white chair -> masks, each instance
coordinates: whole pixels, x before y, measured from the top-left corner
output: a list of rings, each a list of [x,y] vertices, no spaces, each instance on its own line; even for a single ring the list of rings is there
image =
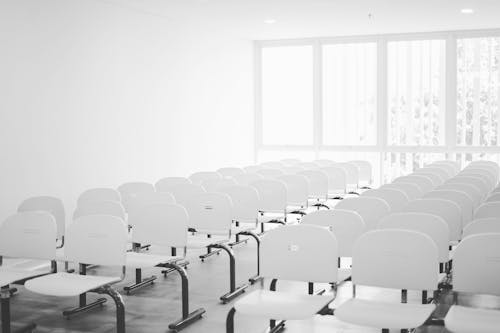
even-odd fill
[[[251,165],[249,166],[243,167],[243,170],[247,173],[255,173],[259,170],[263,169],[263,167],[259,165]]]
[[[337,163],[333,166],[342,167],[346,172],[346,183],[347,191],[351,194],[359,194],[355,191],[358,189],[359,185],[359,169],[357,165],[353,163],[347,162],[343,162],[341,163]]]
[[[333,301],[334,297],[313,294],[313,283],[337,283],[337,244],[335,236],[327,229],[311,225],[294,225],[268,231],[262,238],[262,276],[272,279],[270,290],[256,290],[235,303],[233,307],[228,313],[226,321],[226,333],[234,333],[234,317],[235,313],[251,316],[262,317],[270,319],[270,328],[274,333],[284,326],[284,320],[298,320],[311,318],[318,313],[327,311],[328,304]],[[304,295],[287,292],[276,291],[277,280],[287,280],[309,282],[309,295]],[[322,258],[323,264],[319,265],[313,258]]]
[[[218,170],[216,171],[224,177],[232,177],[236,175],[240,175],[245,173],[245,172],[242,168],[234,167],[226,167],[222,168],[216,169]]]
[[[266,168],[264,168],[257,171],[255,172],[265,178],[270,179],[276,178],[280,176],[284,175],[284,173],[282,170],[278,169]]]
[[[309,198],[313,200],[313,205],[315,206],[328,208],[325,203],[328,199],[328,176],[323,172],[319,170],[305,170],[297,173],[307,178],[309,185]]]
[[[146,192],[137,195],[131,200],[130,205],[129,214],[137,210],[142,209],[142,207],[155,204],[172,204],[176,203],[175,197],[171,193],[167,192]],[[131,224],[129,220],[129,224]]]
[[[491,170],[494,173],[498,175],[500,172],[500,166],[495,162],[491,161],[477,160],[479,161],[474,161],[470,163],[467,167],[476,167],[487,168]]]
[[[379,229],[396,229],[411,230],[421,232],[429,236],[433,240],[437,247],[438,251],[438,260],[440,264],[440,272],[444,272],[444,266],[449,260],[449,228],[445,221],[440,217],[436,215],[425,213],[406,212],[404,213],[394,213],[382,218],[379,224]]]
[[[117,217],[124,221],[126,220],[126,213],[123,206],[120,202],[114,201],[91,201],[87,202],[84,202],[75,209],[73,216],[73,220],[77,219],[84,216],[95,215],[108,215]]]
[[[476,186],[471,184],[463,183],[446,183],[436,188],[435,190],[448,190],[459,191],[467,194],[472,200],[474,209],[478,207],[482,202],[482,197],[481,190]]]
[[[189,218],[185,208],[177,204],[161,203],[157,203],[143,206],[129,214],[129,222],[134,225],[134,231],[132,235],[132,241],[137,244],[149,244],[153,247],[168,248],[182,248],[186,255],[187,239],[187,231]],[[156,267],[171,269],[177,271],[181,277],[182,283],[182,318],[169,325],[169,329],[174,330],[183,328],[197,320],[200,319],[205,310],[201,308],[189,313],[189,304],[188,278],[185,269],[177,263],[184,258],[176,255],[176,250],[170,255],[143,253],[135,251],[126,253],[126,268],[135,268],[135,283],[124,288],[128,295],[132,291],[150,284],[156,280],[156,275],[145,279],[142,278],[142,269],[150,269]]]
[[[63,202],[59,199],[54,197],[48,196],[38,196],[34,197],[31,197],[23,201],[18,207],[17,212],[44,211],[50,213],[55,219],[57,227],[57,236],[56,240],[60,241],[59,249],[64,246],[64,238],[66,226],[66,216],[64,207]]]
[[[120,192],[123,206],[127,212],[132,198],[141,193],[146,193],[155,192],[155,188],[152,184],[145,182],[128,182],[119,186],[117,189]]]
[[[442,168],[430,166],[425,167],[421,168],[415,170],[413,174],[416,174],[433,175],[438,177],[434,179],[438,181],[439,181],[439,185],[443,183],[448,179],[451,178],[451,177],[447,171],[442,169]]]
[[[57,236],[57,225],[55,219],[49,212],[40,211],[18,213],[7,218],[4,222],[0,224],[0,256],[7,256],[13,258],[23,258],[46,261],[47,263],[51,262],[52,270],[25,270],[14,267],[8,267],[0,266],[0,288],[2,320],[1,324],[2,332],[11,332],[10,301],[12,294],[11,284],[22,284],[25,280],[48,274],[55,271],[56,267],[55,263],[56,249],[54,242]],[[37,326],[31,323],[22,325],[21,330],[31,332]]]
[[[232,177],[236,182],[237,184],[242,185],[249,185],[253,182],[257,180],[263,179],[264,177],[256,173],[244,173],[246,174],[236,175]]]
[[[305,213],[302,209],[307,209],[308,205],[309,193],[309,183],[306,177],[301,175],[284,175],[276,178],[277,180],[282,182],[285,184],[287,191],[287,206],[292,210],[288,213],[299,214],[304,215]]]
[[[500,218],[500,202],[486,202],[478,207],[474,214],[474,219],[485,218],[493,217],[496,218]]]
[[[230,267],[229,274],[230,288],[229,292],[219,298],[225,304],[243,293],[248,286],[247,284],[236,287],[236,262],[233,250],[229,246],[233,228],[232,227],[233,220],[232,211],[233,205],[230,197],[224,193],[205,193],[192,196],[185,206],[189,216],[189,228],[197,233],[196,235],[188,238],[187,248],[207,248],[207,254],[200,255],[200,259],[204,260],[215,253],[211,249],[218,249],[228,253]],[[220,239],[207,238],[207,234],[211,237],[214,235],[220,236]]]
[[[428,165],[425,167],[434,168],[438,168],[444,171],[447,175],[447,179],[453,177],[457,174],[459,170],[458,166],[459,165],[455,166],[445,163],[432,163]]]
[[[372,230],[376,229],[381,218],[389,214],[390,212],[390,208],[388,204],[383,200],[379,198],[371,197],[359,197],[357,198],[351,198],[345,199],[339,202],[335,207],[335,209],[351,210],[358,213],[362,217],[366,227],[366,230]]]
[[[359,182],[362,190],[363,189],[369,189],[373,182],[372,166],[370,162],[362,160],[353,160],[355,161],[350,161],[350,163],[356,164],[359,169]]]
[[[379,189],[393,189],[398,190],[403,192],[408,196],[409,200],[413,200],[418,199],[422,197],[424,193],[421,188],[417,185],[413,183],[397,182],[399,183],[394,183],[386,184],[382,185]]]
[[[301,163],[301,161],[300,159],[290,158],[284,158],[286,159],[281,159],[280,161],[283,165],[288,166],[294,166],[300,163]]]
[[[467,194],[465,192],[453,190],[434,190],[429,192],[423,197],[424,199],[431,198],[441,199],[448,200],[454,202],[461,208],[462,218],[462,227],[466,226],[472,219],[474,210],[473,201],[471,197]]]
[[[443,160],[439,161],[436,161],[430,164],[430,165],[434,166],[435,165],[445,165],[449,167],[449,168],[453,168],[454,174],[456,175],[460,170],[460,165],[458,162],[449,160]]]
[[[393,180],[393,183],[411,183],[415,184],[420,187],[420,188],[424,194],[432,190],[437,186],[429,176],[427,175],[419,174],[421,175],[415,174],[399,177]]]
[[[276,161],[270,161],[261,163],[260,162],[260,166],[265,169],[280,169],[285,166],[282,162]]]
[[[112,188],[93,188],[85,191],[81,193],[77,200],[77,205],[80,205],[85,202],[98,201],[114,201],[121,202],[121,197],[120,193],[116,190]]]
[[[489,295],[500,296],[500,286],[498,282],[500,274],[500,267],[497,260],[500,256],[500,234],[478,234],[467,237],[459,244],[454,253],[453,266],[453,280],[454,302],[445,317],[445,326],[448,331],[456,333],[487,333],[496,332],[500,326],[500,311],[491,309],[486,309],[467,307],[458,305],[460,293]]]
[[[387,330],[392,329],[409,329],[421,326],[431,315],[435,309],[435,304],[425,304],[427,290],[437,290],[438,262],[438,250],[433,240],[428,236],[420,232],[405,230],[377,230],[366,233],[359,238],[355,245],[353,254],[352,280],[354,297],[341,305],[335,310],[335,315],[339,320],[353,324]],[[356,289],[357,285],[362,285],[385,288],[402,289],[402,303],[386,302],[378,300],[356,298]],[[423,291],[422,304],[411,304],[407,303],[406,289]]]
[[[338,281],[345,281],[351,274],[351,270],[348,268],[341,269],[341,257],[348,258],[352,257],[353,248],[356,241],[365,231],[366,227],[362,217],[354,211],[339,209],[332,210],[323,210],[314,212],[304,216],[301,222],[302,225],[306,225],[310,224],[329,228],[332,231],[336,238],[338,243],[338,252],[339,262],[338,260],[339,276]]]
[[[318,159],[313,161],[313,163],[317,165],[317,166],[321,168],[328,167],[332,166],[336,164],[337,163],[333,161],[328,159]]]
[[[300,173],[300,172],[305,170],[304,168],[297,166],[285,166],[280,169],[285,175],[294,175]]]
[[[344,168],[339,167],[335,166],[330,166],[326,167],[321,167],[319,170],[325,173],[328,177],[328,186],[329,198],[336,199],[342,199],[345,194],[346,194],[347,190],[347,174]]]
[[[120,276],[109,276],[74,274],[63,272],[47,275],[27,281],[25,285],[26,289],[39,294],[55,297],[75,297],[90,292],[109,295],[114,301],[116,306],[117,332],[125,333],[125,309],[121,295],[110,286],[124,279],[127,237],[127,228],[124,222],[116,217],[105,215],[92,215],[79,218],[68,226],[66,234],[67,241],[65,247],[65,254],[68,261],[81,264],[81,273],[85,272],[83,268],[84,264],[91,264],[103,266],[120,267],[122,272]]]
[[[463,230],[463,238],[472,235],[476,234],[489,233],[500,233],[500,218],[490,217],[488,218],[480,218],[474,220],[466,226]]]
[[[221,179],[208,179],[202,182],[201,184],[205,191],[210,192],[216,192],[220,191],[220,189],[228,186],[237,185],[236,181],[232,178],[223,178]]]
[[[156,182],[155,184],[155,188],[157,192],[169,192],[176,186],[180,184],[188,184],[192,183],[191,180],[185,177],[164,177]]]
[[[206,193],[205,189],[200,185],[195,184],[191,183],[187,183],[183,184],[179,184],[174,186],[170,189],[170,193],[174,196],[176,203],[177,203],[183,206],[186,206],[190,199],[194,196],[199,194]]]
[[[489,195],[485,201],[486,202],[496,202],[500,201],[500,192],[495,192],[497,193],[493,193]]]
[[[221,179],[222,175],[217,172],[213,171],[202,171],[200,172],[196,172],[190,175],[189,178],[193,184],[200,185],[205,181],[207,180],[214,179]]]
[[[313,162],[303,162],[296,164],[296,166],[300,167],[306,170],[316,170],[320,168],[320,167],[317,163]]]
[[[361,194],[361,197],[374,197],[379,198],[385,201],[389,206],[392,212],[396,212],[401,210],[410,200],[405,192],[397,189],[385,188],[381,188],[377,189],[371,189],[366,191]]]
[[[263,179],[252,182],[250,185],[256,189],[260,197],[259,212],[263,217],[266,214],[271,214],[274,218],[267,222],[285,224],[287,216],[287,189],[285,184],[278,180]],[[261,224],[262,228],[264,228],[264,224]]]
[[[490,187],[490,191],[498,185],[498,176],[489,169],[478,167],[467,167],[458,174],[459,175],[463,175],[478,176],[487,182]]]
[[[484,200],[491,190],[492,190],[487,182],[482,178],[476,175],[472,176],[466,175],[458,175],[448,180],[445,184],[453,183],[464,183],[473,185],[480,189],[481,197],[481,201]]]
[[[408,203],[408,204],[403,210],[403,212],[426,213],[435,215],[440,217],[447,223],[450,233],[449,237],[451,244],[456,244],[461,239],[462,227],[462,216],[460,207],[454,202],[442,199],[418,199]]]

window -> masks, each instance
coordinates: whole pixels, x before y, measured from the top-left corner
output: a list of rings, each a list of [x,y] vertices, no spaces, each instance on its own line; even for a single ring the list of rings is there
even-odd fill
[[[397,41],[388,43],[388,102],[389,112],[388,141],[390,145],[426,145],[435,146],[444,144],[445,91],[445,40],[418,40],[416,41]]]
[[[262,49],[262,106],[263,128],[263,143],[270,145],[311,145],[313,141],[313,59],[312,46],[303,46],[270,47]]]
[[[464,146],[496,146],[500,144],[500,99],[500,38],[479,38],[457,39],[457,144]]]
[[[377,43],[353,43],[351,44],[335,44],[323,46],[323,106],[323,143],[327,145],[376,145],[377,91]]]

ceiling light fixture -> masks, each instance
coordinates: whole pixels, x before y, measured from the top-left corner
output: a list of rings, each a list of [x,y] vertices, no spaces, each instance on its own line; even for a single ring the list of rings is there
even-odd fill
[[[470,8],[463,8],[462,10],[461,8],[461,13],[464,14],[473,14],[474,12],[474,10]]]

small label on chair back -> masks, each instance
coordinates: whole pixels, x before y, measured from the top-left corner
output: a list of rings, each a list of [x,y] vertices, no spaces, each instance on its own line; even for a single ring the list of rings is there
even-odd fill
[[[209,205],[205,205],[204,208],[206,210],[213,210],[213,206]]]
[[[298,252],[300,249],[301,248],[297,245],[295,244],[291,244],[288,246],[288,250],[291,252]]]

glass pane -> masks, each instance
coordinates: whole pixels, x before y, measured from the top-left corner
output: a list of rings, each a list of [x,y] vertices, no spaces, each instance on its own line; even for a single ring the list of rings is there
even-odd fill
[[[313,55],[312,46],[286,46],[284,47],[271,47],[262,49],[262,105],[263,127],[263,143],[281,145],[309,145],[313,143]]]
[[[500,37],[494,38],[457,39],[457,144],[465,146],[495,146],[500,144],[500,124],[499,120],[500,106],[499,102],[500,90],[500,71],[499,67],[500,57]]]
[[[376,145],[377,71],[377,48],[376,43],[354,43],[352,44],[344,44],[324,45],[323,50],[323,142],[327,145]]]
[[[388,102],[389,108],[388,123],[388,144],[393,145],[428,145],[435,146],[444,144],[445,91],[445,40],[420,40],[418,41],[397,41],[388,43]]]

